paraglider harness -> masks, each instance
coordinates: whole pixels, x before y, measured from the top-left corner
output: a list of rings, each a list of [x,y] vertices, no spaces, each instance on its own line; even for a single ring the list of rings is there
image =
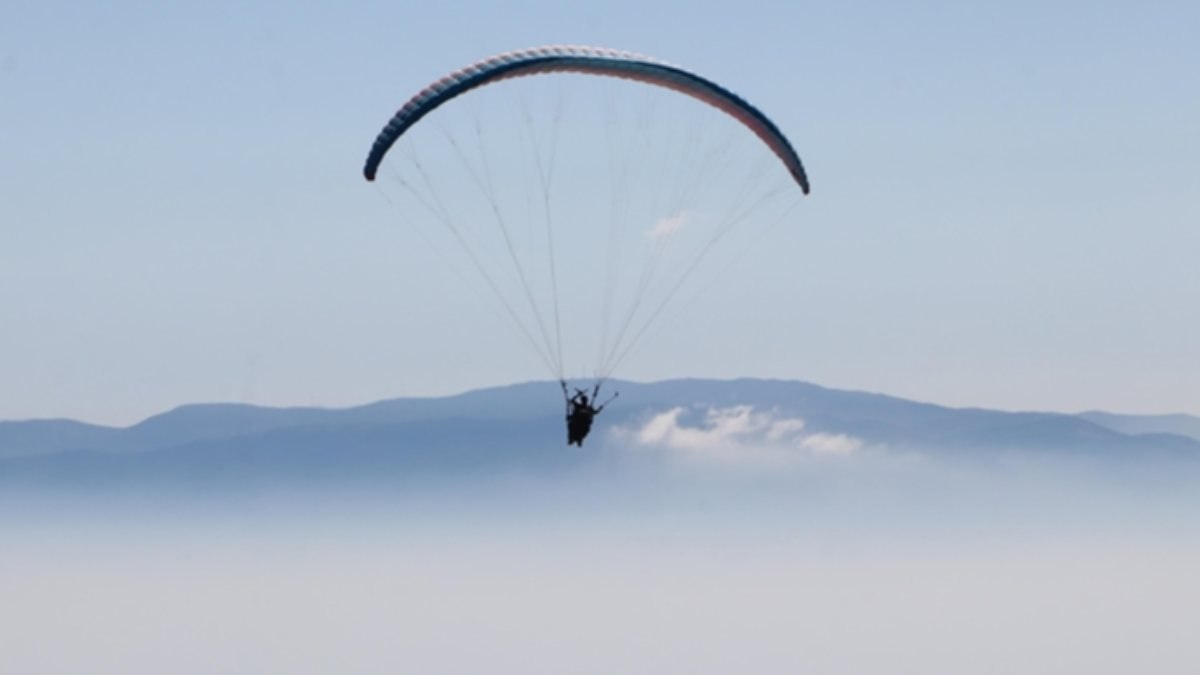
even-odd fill
[[[584,439],[590,431],[595,415],[599,414],[606,406],[619,396],[619,392],[614,393],[609,399],[599,406],[591,405],[597,400],[602,382],[597,382],[593,388],[590,403],[585,390],[576,388],[573,396],[568,393],[566,381],[560,380],[561,385],[566,403],[566,418],[568,434],[568,445],[574,444],[581,447]]]

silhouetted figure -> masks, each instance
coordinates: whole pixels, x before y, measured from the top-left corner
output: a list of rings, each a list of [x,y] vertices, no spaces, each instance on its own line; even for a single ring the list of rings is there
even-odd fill
[[[576,393],[572,396],[568,396],[566,382],[562,383],[564,396],[567,402],[567,411],[566,416],[568,435],[568,445],[574,444],[581,447],[583,441],[589,433],[595,416],[603,410],[607,403],[597,406],[593,406],[584,390],[576,389]],[[593,401],[599,390],[599,384],[593,389]]]

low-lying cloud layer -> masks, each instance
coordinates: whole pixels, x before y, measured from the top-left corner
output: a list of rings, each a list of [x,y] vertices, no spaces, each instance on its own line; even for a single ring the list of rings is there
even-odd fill
[[[743,462],[748,464],[781,463],[812,456],[848,456],[863,448],[863,441],[848,435],[807,432],[804,419],[784,416],[774,410],[760,411],[748,405],[701,409],[676,407],[653,416],[639,426],[620,428],[615,433],[623,440],[641,446],[671,451],[686,457],[719,461]]]

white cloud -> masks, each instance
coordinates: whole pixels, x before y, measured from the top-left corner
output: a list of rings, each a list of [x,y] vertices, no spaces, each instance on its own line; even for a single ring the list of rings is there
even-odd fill
[[[863,443],[858,439],[842,434],[832,434],[816,433],[801,439],[801,446],[817,454],[830,455],[848,455],[859,449]]]
[[[688,214],[682,211],[674,215],[658,219],[651,228],[645,232],[646,236],[652,239],[660,239],[672,235],[683,227],[689,219]]]
[[[863,446],[862,440],[843,434],[805,433],[806,424],[801,418],[780,416],[776,411],[756,411],[752,406],[741,405],[703,410],[677,407],[655,415],[638,427],[617,430],[620,434],[638,445],[672,451],[684,457],[722,461],[773,464],[810,456],[845,456],[855,452]],[[698,413],[701,418],[691,423],[687,419]]]

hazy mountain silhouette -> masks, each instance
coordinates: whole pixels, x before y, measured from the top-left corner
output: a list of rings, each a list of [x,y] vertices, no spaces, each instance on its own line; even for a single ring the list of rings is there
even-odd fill
[[[1130,459],[1152,456],[1200,458],[1200,440],[1186,436],[1196,418],[1120,416],[1097,413],[1077,415],[950,408],[877,394],[829,389],[804,382],[754,379],[720,380],[687,379],[650,383],[610,382],[605,389],[621,395],[603,414],[584,450],[566,449],[562,395],[556,382],[535,382],[477,390],[450,397],[394,399],[346,409],[272,408],[234,404],[187,405],[126,428],[102,427],[62,419],[0,423],[0,480],[50,476],[87,482],[117,475],[128,478],[168,475],[200,485],[232,476],[323,478],[378,473],[400,473],[416,476],[429,471],[502,472],[518,466],[524,471],[560,471],[593,460],[608,431],[617,427],[636,428],[655,415],[681,406],[693,412],[740,405],[803,421],[806,432],[847,435],[866,447],[939,453],[952,457],[985,456],[996,452],[1063,453]]]
[[[1200,417],[1183,414],[1141,415],[1125,415],[1096,411],[1087,411],[1077,416],[1104,427],[1126,434],[1172,434],[1186,436],[1200,441]]]

